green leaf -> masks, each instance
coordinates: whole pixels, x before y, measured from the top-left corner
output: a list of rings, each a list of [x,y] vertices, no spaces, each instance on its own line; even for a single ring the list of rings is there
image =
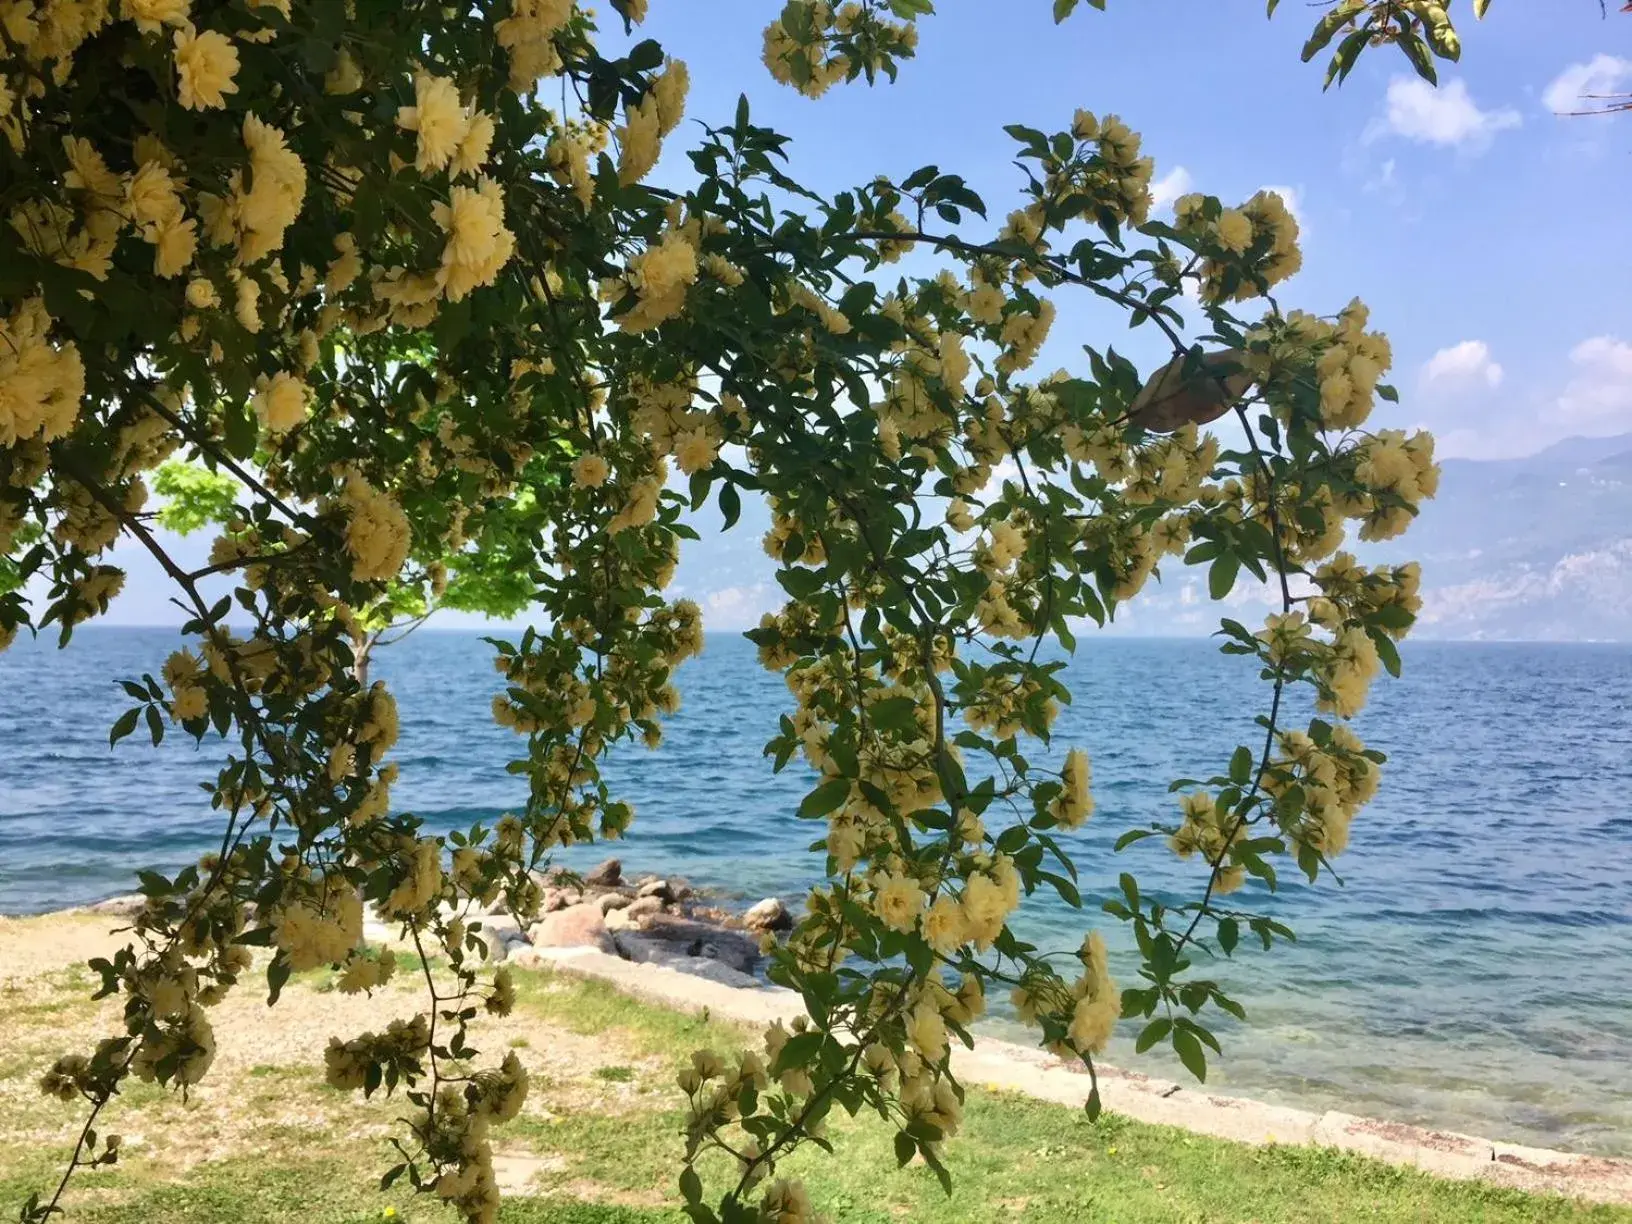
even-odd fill
[[[1114,852],[1119,852],[1128,846],[1147,838],[1160,835],[1159,830],[1151,829],[1136,829],[1124,833],[1116,841],[1113,848]]]
[[[1212,599],[1220,600],[1226,597],[1233,588],[1240,569],[1240,559],[1235,553],[1223,553],[1215,560],[1209,570],[1209,591]]]
[[[1053,7],[1053,18],[1056,24],[1060,24],[1069,17],[1076,7],[1078,0],[1054,0]]]
[[[683,1196],[687,1203],[695,1203],[700,1202],[702,1195],[702,1185],[700,1177],[692,1166],[688,1164],[683,1170],[679,1179],[679,1187]]]
[[[1239,937],[1239,926],[1236,920],[1232,918],[1226,918],[1219,922],[1217,930],[1220,946],[1227,955],[1231,955],[1238,943]]]
[[[1380,661],[1391,676],[1397,679],[1401,673],[1401,662],[1398,650],[1392,638],[1380,629],[1370,628],[1368,633],[1377,651]]]
[[[894,1149],[899,1168],[903,1167],[913,1159],[918,1149],[916,1141],[903,1131],[898,1131],[894,1138]]]
[[[1477,19],[1482,20],[1488,10],[1490,0],[1473,0],[1473,10]]]
[[[1407,32],[1400,36],[1398,44],[1420,77],[1437,86],[1437,72],[1426,44],[1414,34]]]
[[[1144,1053],[1150,1049],[1168,1035],[1172,1028],[1172,1022],[1165,1016],[1151,1021],[1141,1032],[1136,1041],[1136,1053]]]
[[[110,731],[109,741],[110,747],[133,732],[141,711],[141,707],[133,707],[119,716]]]
[[[813,818],[823,816],[839,808],[849,796],[851,785],[850,780],[841,777],[829,780],[818,786],[805,797],[797,811],[801,818]]]
[[[1306,63],[1327,46],[1338,31],[1353,16],[1353,9],[1347,4],[1342,4],[1331,10],[1320,20],[1301,51],[1301,60]]]
[[[1243,745],[1237,747],[1232,756],[1229,769],[1229,777],[1232,782],[1244,785],[1250,781],[1253,762],[1253,753],[1247,746]]]
[[[1195,1032],[1187,1027],[1173,1030],[1172,1044],[1182,1063],[1199,1082],[1205,1082],[1207,1069],[1205,1052]]]

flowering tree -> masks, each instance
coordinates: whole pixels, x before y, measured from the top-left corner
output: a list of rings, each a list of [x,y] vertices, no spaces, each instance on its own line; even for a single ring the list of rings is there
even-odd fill
[[[25,1221],[49,1217],[76,1168],[116,1158],[95,1122],[130,1075],[186,1089],[207,1074],[215,1048],[208,1012],[266,948],[272,999],[292,971],[333,964],[350,992],[390,978],[395,961],[360,945],[366,905],[420,951],[426,1010],[330,1043],[326,1074],[343,1089],[404,1091],[412,1107],[390,1172],[486,1221],[497,1205],[488,1134],[522,1107],[527,1077],[515,1055],[488,1067],[472,1043],[478,1014],[512,1006],[509,971],[483,966],[483,914],[537,911],[536,870],[557,845],[622,834],[633,813],[601,780],[602,757],[622,740],[658,744],[677,666],[702,645],[697,607],[663,597],[683,536],[682,507],[716,499],[729,526],[747,495],[767,498],[785,606],[749,635],[792,696],[768,746],[779,768],[802,756],[816,777],[797,814],[819,825],[824,880],[769,972],[802,994],[811,1017],[727,1064],[701,1054],[682,1078],[691,1109],[680,1189],[696,1221],[806,1220],[804,1191],[775,1170],[837,1108],[875,1110],[898,1127],[897,1154],[935,1167],[962,1109],[948,1051],[1001,988],[1050,1049],[1092,1065],[1121,1017],[1204,1074],[1213,1009],[1242,1013],[1194,955],[1289,933],[1235,898],[1249,877],[1273,889],[1282,859],[1317,879],[1378,784],[1381,759],[1346,727],[1418,609],[1416,567],[1361,567],[1341,544],[1399,534],[1437,481],[1430,438],[1365,427],[1391,356],[1357,301],[1332,318],[1282,308],[1271,290],[1299,267],[1296,221],[1269,191],[1233,207],[1199,194],[1179,200],[1172,223],[1150,218],[1152,163],[1120,118],[1080,111],[1057,131],[1010,126],[1023,169],[1020,204],[999,224],[960,177],[931,166],[822,197],[789,176],[785,138],[754,123],[745,98],[731,123],[701,128],[688,187],[644,181],[681,119],[688,73],[650,40],[608,59],[591,16],[568,0],[486,0],[451,8],[419,1],[0,0],[0,182],[0,540],[12,575],[0,593],[0,646],[22,629],[60,635],[106,610],[124,578],[102,555],[121,537],[152,553],[189,611],[185,648],[123,686],[132,703],[111,730],[218,742],[219,848],[174,877],[148,873],[131,945],[92,966],[126,1005],[121,1031],[54,1064],[43,1086],[89,1113],[61,1184],[23,1206]],[[1105,911],[1132,927],[1142,957],[1139,986],[1116,989],[1100,934],[1089,931],[1071,968],[1015,936],[1007,920],[1038,889],[1082,905],[1069,834],[1092,814],[1089,759],[1073,746],[1057,771],[1032,759],[1069,691],[1042,643],[1107,620],[1164,566],[1204,564],[1217,599],[1247,570],[1279,605],[1262,629],[1224,620],[1221,647],[1263,675],[1267,712],[1213,777],[1184,784],[1172,819],[1123,838],[1160,836],[1195,867],[1196,897],[1181,903],[1144,894],[1130,875]],[[501,518],[537,627],[494,647],[504,686],[493,713],[517,733],[525,809],[452,844],[390,804],[397,711],[388,689],[356,678],[360,617],[394,589],[421,589]],[[893,72],[914,49],[925,0],[829,5],[795,0],[765,32],[765,61],[774,77],[814,97],[838,81]],[[227,527],[203,568],[179,565],[153,530],[143,475],[179,453],[233,481]],[[1164,337],[1172,359],[1146,376],[1111,348],[1086,345],[1081,368],[1036,374],[1034,364],[1065,294],[1106,302]],[[1323,717],[1285,725],[1292,686],[1310,691]],[[612,0],[618,24],[638,24],[645,0]],[[916,248],[924,275],[887,270]]]

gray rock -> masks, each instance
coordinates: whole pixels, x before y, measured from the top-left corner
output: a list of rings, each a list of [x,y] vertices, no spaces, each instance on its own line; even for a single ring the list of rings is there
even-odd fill
[[[635,963],[673,969],[725,985],[758,988],[764,984],[750,974],[712,957],[687,954],[679,945],[633,933],[620,932],[614,937],[619,954]]]
[[[608,892],[597,897],[595,903],[603,915],[607,915],[612,911],[630,906],[636,898],[619,892]]]
[[[586,884],[604,887],[615,886],[620,883],[622,870],[620,860],[616,858],[609,858],[594,868],[583,877]]]
[[[764,984],[752,975],[737,970],[716,960],[700,957],[679,957],[668,961],[665,966],[700,978],[728,986],[743,988],[762,988]]]
[[[694,890],[687,880],[681,877],[669,877],[667,883],[669,887],[670,899],[677,902],[688,900],[694,896]]]
[[[147,899],[143,894],[125,894],[106,899],[88,906],[89,912],[127,918],[135,916],[145,908]]]
[[[540,906],[540,913],[555,912],[580,902],[583,894],[576,888],[548,887],[542,890]]]
[[[490,961],[503,959],[510,947],[517,943],[524,943],[525,939],[518,922],[510,915],[494,916],[490,915],[480,918],[481,929],[477,933],[487,949],[486,960]]]
[[[784,903],[778,898],[773,897],[764,899],[750,908],[743,916],[743,923],[749,930],[760,932],[789,930],[793,925],[793,918]]]
[[[656,897],[642,897],[633,900],[625,911],[630,919],[642,922],[647,919],[662,912],[665,908],[662,900]]]
[[[637,889],[637,897],[642,898],[657,898],[661,901],[670,901],[674,899],[668,881],[659,878],[643,882]]]
[[[590,904],[580,904],[547,914],[530,928],[529,935],[532,944],[537,947],[566,947],[589,946],[610,953],[615,952],[615,945],[598,908]]]
[[[657,913],[646,919],[636,939],[666,946],[665,956],[707,957],[721,962],[741,972],[751,973],[761,958],[757,941],[746,933],[723,928],[664,913]],[[645,956],[628,955],[628,959],[650,959]]]
[[[525,943],[521,943],[514,946],[506,955],[505,962],[515,967],[530,970],[541,970],[548,967],[548,961],[533,947]]]

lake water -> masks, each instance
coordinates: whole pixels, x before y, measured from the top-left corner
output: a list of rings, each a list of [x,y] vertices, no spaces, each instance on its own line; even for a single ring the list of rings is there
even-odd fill
[[[1293,926],[1300,939],[1266,954],[1246,945],[1216,970],[1248,1007],[1249,1023],[1229,1026],[1208,1083],[1221,1091],[1583,1151],[1632,1155],[1632,648],[1582,645],[1422,644],[1407,646],[1405,679],[1380,683],[1357,729],[1390,757],[1381,794],[1354,824],[1352,848],[1336,862],[1346,884],[1308,887],[1290,866],[1272,899],[1251,882],[1241,897]],[[156,670],[176,641],[169,630],[89,629],[60,656],[49,643],[20,641],[0,658],[0,913],[42,911],[130,890],[138,867],[175,868],[211,845],[217,829],[197,784],[213,772],[216,750],[173,739],[155,751],[137,736],[109,750],[106,730],[126,702],[111,677]],[[1086,884],[1083,913],[1041,894],[1028,902],[1022,926],[1039,940],[1074,947],[1085,925],[1100,922],[1117,949],[1128,946],[1118,924],[1098,912],[1121,870],[1134,870],[1150,890],[1195,891],[1199,872],[1177,866],[1155,840],[1114,855],[1117,834],[1170,811],[1169,779],[1218,772],[1265,696],[1251,664],[1219,656],[1207,641],[1087,640],[1069,673],[1076,700],[1057,724],[1057,747],[1081,743],[1093,756],[1098,814],[1071,842]],[[622,749],[608,771],[638,810],[630,838],[616,850],[630,868],[673,872],[743,902],[777,893],[796,903],[821,870],[806,848],[819,828],[791,815],[809,783],[797,767],[776,777],[760,752],[790,698],[739,637],[716,635],[680,676],[685,702],[660,750]],[[522,742],[488,719],[497,679],[478,634],[423,632],[379,654],[377,673],[394,685],[403,717],[395,801],[444,828],[490,819],[521,802],[522,788],[502,769]],[[1111,1061],[1179,1078],[1185,1073],[1158,1056],[1135,1056],[1125,1035]],[[584,868],[608,851],[585,846],[565,860]]]

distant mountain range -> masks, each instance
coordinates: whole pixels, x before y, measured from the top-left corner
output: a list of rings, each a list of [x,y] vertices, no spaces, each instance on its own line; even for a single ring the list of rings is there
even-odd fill
[[[1508,640],[1632,640],[1632,433],[1605,438],[1570,438],[1528,458],[1486,461],[1445,459],[1440,491],[1399,546],[1423,562],[1425,605],[1419,631],[1424,637]]]
[[[1632,435],[1603,438],[1568,438],[1531,457],[1506,460],[1445,459],[1440,491],[1404,538],[1385,544],[1354,549],[1367,564],[1417,558],[1424,569],[1424,611],[1416,635],[1426,638],[1475,640],[1632,641]],[[770,562],[757,545],[768,523],[762,504],[745,504],[742,524],[728,534],[719,534],[717,510],[706,506],[690,519],[703,537],[684,548],[677,582],[682,592],[702,602],[709,629],[743,629],[783,601]],[[1197,635],[1215,630],[1221,610],[1206,599],[1203,571],[1169,567],[1163,584],[1120,613],[1112,632],[1146,635]],[[1242,619],[1260,619],[1268,602],[1266,591],[1241,586],[1222,611]]]

